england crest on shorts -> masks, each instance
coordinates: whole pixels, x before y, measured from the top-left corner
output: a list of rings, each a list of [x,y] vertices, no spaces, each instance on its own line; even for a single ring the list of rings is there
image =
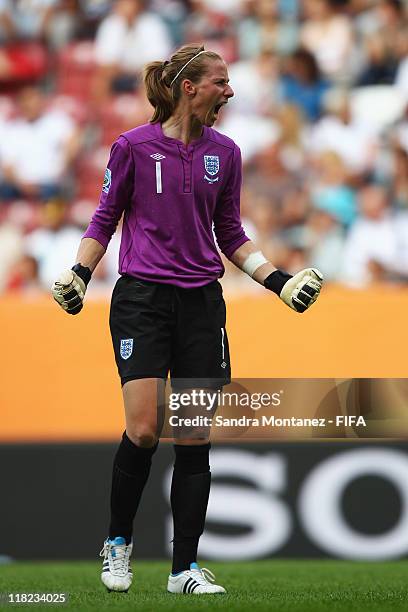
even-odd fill
[[[109,168],[106,168],[104,178],[102,190],[103,192],[108,193],[111,185],[112,176],[111,171]]]
[[[120,344],[120,354],[122,358],[122,359],[126,360],[132,355],[133,349],[133,339],[121,339]]]
[[[216,175],[219,171],[220,166],[219,161],[219,156],[211,155],[204,155],[204,160],[205,170],[208,175],[212,176]]]

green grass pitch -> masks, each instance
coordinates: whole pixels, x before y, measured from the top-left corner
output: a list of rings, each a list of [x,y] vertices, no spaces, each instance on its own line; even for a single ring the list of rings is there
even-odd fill
[[[201,611],[250,612],[259,611],[288,612],[371,612],[408,610],[408,561],[380,563],[368,563],[333,561],[315,561],[269,560],[240,563],[207,563],[216,574],[217,581],[226,587],[228,594],[211,596],[173,595],[166,592],[167,574],[169,570],[169,562],[140,562],[133,560],[134,582],[129,593],[107,593],[99,580],[100,563],[91,562],[17,563],[0,566],[0,593],[31,593],[68,593],[70,601],[66,604],[54,604],[0,605],[1,610],[21,609],[48,610],[57,609],[81,612],[109,610],[113,612],[166,611]]]

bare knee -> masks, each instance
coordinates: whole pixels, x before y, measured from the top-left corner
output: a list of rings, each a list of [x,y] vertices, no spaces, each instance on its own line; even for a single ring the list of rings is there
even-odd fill
[[[157,442],[158,438],[154,430],[147,426],[127,427],[126,432],[128,437],[136,446],[144,448],[150,448],[154,446]]]
[[[139,379],[128,381],[123,387],[123,394],[125,407],[126,427],[127,436],[137,446],[146,448],[153,447],[156,443],[160,434],[159,427],[157,421],[157,405],[159,397],[159,392],[164,383],[156,379]]]

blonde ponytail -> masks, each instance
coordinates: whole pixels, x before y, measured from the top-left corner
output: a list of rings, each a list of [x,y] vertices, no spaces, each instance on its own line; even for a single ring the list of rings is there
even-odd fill
[[[162,123],[168,119],[173,113],[175,106],[175,102],[172,95],[171,90],[164,82],[163,73],[166,63],[164,62],[155,61],[146,65],[144,71],[144,81],[147,97],[149,101],[154,108],[154,114],[150,121],[152,123],[158,122]]]

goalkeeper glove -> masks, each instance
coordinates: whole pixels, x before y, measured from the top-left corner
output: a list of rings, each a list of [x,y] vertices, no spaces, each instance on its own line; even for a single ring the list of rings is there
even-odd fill
[[[83,301],[87,286],[91,278],[91,272],[89,268],[85,267],[80,264],[76,264],[71,270],[65,270],[54,283],[51,289],[53,297],[66,312],[73,315],[78,314],[81,310],[83,306]]]
[[[275,271],[266,278],[263,285],[268,289],[274,291],[284,303],[297,312],[302,313],[310,307],[315,302],[319,295],[322,286],[323,276],[321,272],[314,268],[308,268],[299,272],[293,276],[279,270]]]

